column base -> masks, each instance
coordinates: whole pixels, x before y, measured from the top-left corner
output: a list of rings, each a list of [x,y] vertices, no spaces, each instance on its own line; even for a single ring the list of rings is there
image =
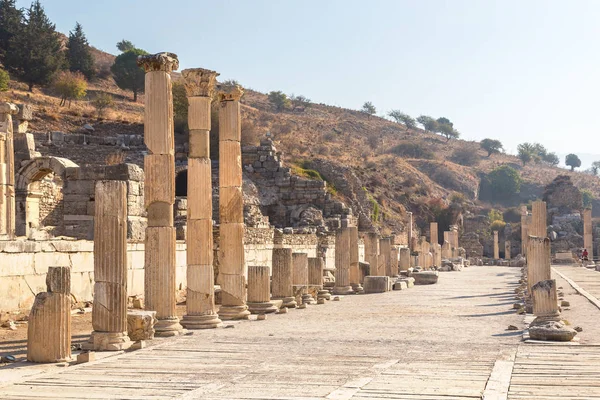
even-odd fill
[[[296,308],[298,304],[297,303],[295,297],[291,296],[287,297],[279,298],[277,298],[283,302],[281,306],[281,308]]]
[[[311,294],[307,293],[302,295],[302,304],[306,304],[313,305],[317,303],[316,301]]]
[[[126,332],[103,332],[93,331],[88,342],[83,344],[82,347],[84,350],[101,351],[118,351],[125,350],[131,347],[135,343],[131,341]]]
[[[279,308],[273,302],[269,301],[270,302],[248,302],[247,304],[248,310],[249,310],[251,314],[263,314],[272,313],[276,312]]]
[[[351,286],[337,286],[333,288],[333,294],[336,295],[346,295],[353,294],[354,292]]]
[[[216,328],[222,326],[222,321],[218,318],[220,317],[216,314],[194,315],[184,315],[181,321],[182,326],[187,329],[207,329]]]
[[[179,322],[179,318],[177,317],[158,319],[154,327],[155,329],[155,337],[168,337],[177,336],[182,333],[183,328]]]
[[[353,291],[358,294],[365,292],[361,284],[354,284],[353,286],[352,284]]]
[[[223,321],[230,320],[242,320],[247,319],[250,314],[247,305],[236,306],[222,305],[219,310],[218,314]]]
[[[553,341],[565,342],[570,341],[576,336],[577,332],[573,329],[565,325],[559,318],[553,317],[538,317],[530,324],[529,331],[530,338],[534,340]]]
[[[327,290],[318,290],[317,295],[317,299],[331,300],[331,293]]]

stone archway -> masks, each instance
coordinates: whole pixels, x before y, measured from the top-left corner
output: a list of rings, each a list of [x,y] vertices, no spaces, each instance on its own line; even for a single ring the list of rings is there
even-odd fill
[[[46,157],[39,157],[29,161],[20,168],[15,178],[16,190],[15,189],[16,203],[16,234],[19,236],[25,236],[30,237],[33,232],[42,226],[40,216],[51,218],[55,221],[62,218],[62,213],[55,211],[52,217],[45,207],[39,205],[43,204],[44,188],[48,182],[44,182],[44,178],[52,175],[52,181],[64,184],[67,179],[66,173],[68,168],[79,168],[79,166],[70,160],[64,158],[44,156]]]

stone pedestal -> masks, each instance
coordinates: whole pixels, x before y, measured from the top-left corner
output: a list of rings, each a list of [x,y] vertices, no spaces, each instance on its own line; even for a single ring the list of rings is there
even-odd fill
[[[410,267],[410,249],[408,248],[400,248],[399,251],[399,270],[402,272],[407,271]]]
[[[378,293],[382,293],[387,292],[392,290],[392,283],[389,276],[366,276],[364,283],[364,293],[369,294]]]
[[[28,325],[27,348],[27,360],[31,362],[48,363],[69,361],[71,357],[71,318],[70,267],[49,267],[46,280],[47,292],[37,293],[29,316]]]
[[[499,244],[498,231],[493,231],[493,257],[496,261],[497,260],[500,258],[499,253]]]
[[[273,248],[272,267],[272,298],[284,301],[281,307],[294,308],[297,306],[293,291],[292,276],[293,267],[292,254],[292,249],[288,248]]]
[[[250,314],[246,305],[246,286],[244,270],[244,229],[242,187],[241,142],[241,126],[240,101],[243,91],[238,85],[221,88],[219,92],[219,200],[220,230],[219,257],[220,265],[218,278],[222,292],[222,305],[218,312],[222,320],[230,320],[247,319]]]
[[[11,239],[15,236],[15,221],[16,217],[15,196],[15,181],[13,129],[12,115],[18,114],[19,109],[15,104],[9,103],[0,103],[0,238]]]
[[[536,319],[530,324],[529,331],[530,337],[535,340],[556,341],[569,341],[573,339],[577,332],[564,324],[561,320],[558,305],[558,299],[555,280],[542,280],[532,286],[533,309]]]
[[[353,291],[349,278],[350,262],[350,231],[348,227],[341,227],[336,234],[335,249],[335,285],[333,289],[333,294],[340,295],[351,294]]]
[[[592,262],[594,253],[593,239],[592,214],[592,209],[585,209],[583,212],[583,230],[584,236],[583,234],[584,247],[588,252],[588,259]]]
[[[96,351],[117,351],[129,348],[133,343],[127,335],[127,183],[123,181],[100,181],[96,183],[95,194],[94,241],[94,302],[92,312],[92,324],[94,330],[89,341],[83,348]]]
[[[222,323],[216,311],[214,289],[212,195],[212,179],[210,153],[211,105],[217,74],[213,71],[198,68],[182,70],[189,105],[188,110],[189,143],[187,197],[187,289],[186,312],[180,324],[189,329],[203,329],[220,327]],[[241,201],[241,191],[234,191],[234,201]],[[224,196],[232,193],[227,191]]]
[[[144,170],[145,174],[144,191],[148,225],[146,229],[145,248],[145,309],[156,311],[157,322],[155,326],[156,336],[173,336],[181,333],[182,327],[176,314],[176,265],[175,260],[176,230],[173,225],[173,206],[175,198],[175,171],[174,148],[173,108],[171,72],[177,69],[179,64],[176,55],[171,53],[161,53],[138,57],[138,65],[146,70],[145,85],[144,140],[149,152],[144,158]]]
[[[380,253],[384,258],[384,270],[378,272],[382,275],[389,276],[393,276],[393,273],[391,265],[391,242],[390,238],[381,238],[379,244],[380,249]]]
[[[268,266],[248,266],[248,298],[247,303],[249,311],[253,314],[263,314],[276,312],[278,308],[270,299],[270,272]]]
[[[398,269],[399,261],[399,251],[398,247],[394,246],[393,245],[390,254],[391,272],[394,277],[399,275],[399,267]]]
[[[293,253],[292,256],[293,285],[295,297],[297,302],[312,304],[315,302],[313,297],[308,292],[309,273],[308,262],[308,255],[305,253]]]

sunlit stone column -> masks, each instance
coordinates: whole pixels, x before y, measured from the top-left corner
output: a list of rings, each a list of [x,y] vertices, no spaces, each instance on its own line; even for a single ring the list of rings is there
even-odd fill
[[[350,284],[356,293],[361,293],[363,290],[360,280],[359,254],[358,237],[358,227],[356,226],[349,227],[350,245],[350,265],[349,278]]]
[[[437,243],[433,243],[432,246],[434,261],[434,265],[438,267],[441,267],[442,253],[442,246]]]
[[[273,248],[272,265],[272,299],[279,299],[283,301],[282,307],[293,308],[297,307],[293,291],[292,272],[293,268],[292,253],[292,248]]]
[[[511,258],[511,242],[507,240],[506,240],[504,244],[505,244],[505,260],[510,260]]]
[[[48,363],[69,361],[71,357],[71,320],[70,267],[49,267],[46,278],[47,292],[38,293],[31,309],[28,321],[27,350],[27,360],[31,362]]]
[[[399,251],[398,247],[394,246],[392,246],[390,254],[391,270],[392,276],[396,277],[399,273],[398,267],[399,259]]]
[[[528,236],[527,265],[527,291],[528,295],[526,299],[526,306],[527,312],[532,312],[532,288],[537,282],[551,279],[551,252],[549,238],[532,236]]]
[[[500,258],[499,255],[499,242],[498,231],[493,231],[493,257],[496,261],[497,260]]]
[[[333,293],[338,295],[351,294],[353,291],[350,285],[349,273],[350,267],[350,229],[346,226],[342,226],[336,234],[335,249],[335,285],[333,289]]]
[[[365,250],[365,260],[370,266],[370,270],[369,275],[375,276],[378,275],[377,271],[378,267],[378,263],[377,259],[379,252],[379,237],[377,233],[373,232],[369,232],[364,236]]]
[[[547,237],[547,219],[546,202],[542,201],[534,201],[532,204],[532,224],[528,228],[529,235],[538,237],[543,238]]]
[[[18,113],[19,109],[15,104],[9,103],[0,103],[0,238],[13,238],[15,234],[15,220],[16,216],[15,199],[15,183],[14,160],[13,127],[12,116]]]
[[[171,73],[179,67],[177,56],[171,53],[159,53],[154,55],[138,56],[138,65],[145,69],[145,97],[144,140],[149,152],[144,158],[145,186],[145,201],[148,225],[145,240],[145,309],[156,311],[157,322],[155,326],[156,336],[176,336],[183,330],[176,313],[176,282],[175,243],[176,233],[173,223],[173,207],[175,195],[175,177],[173,107]]]
[[[218,279],[221,285],[222,306],[219,311],[219,316],[224,320],[230,320],[247,319],[250,313],[247,309],[246,302],[246,285],[244,271],[244,230],[242,183],[241,144],[241,120],[240,101],[243,91],[238,85],[222,87],[219,92],[219,202],[220,232],[219,255],[220,266]]]
[[[270,268],[267,266],[248,266],[248,299],[247,304],[249,311],[253,314],[263,314],[276,312],[278,308],[270,299]]]
[[[406,226],[407,232],[407,240],[410,250],[414,251],[414,248],[412,247],[413,241],[413,213],[411,212],[407,212],[407,228]]]
[[[308,289],[308,257],[307,253],[292,253],[292,274],[293,278],[292,282],[295,296],[297,302],[305,303],[305,301],[311,304],[315,301],[311,297],[310,299],[306,296]]]
[[[308,258],[309,286],[316,289],[317,295],[317,300],[322,298],[326,300],[330,300],[330,294],[328,290],[323,290],[323,285],[324,261],[322,257],[316,257],[314,258]]]
[[[94,330],[86,347],[96,351],[117,351],[129,348],[132,344],[127,332],[127,183],[123,181],[100,181],[96,183],[95,194],[94,241],[94,302],[92,312],[92,324]]]
[[[387,238],[381,238],[379,242],[380,253],[384,258],[385,267],[383,271],[379,271],[382,276],[391,276],[392,271],[391,270],[391,242],[390,238],[386,237]]]
[[[529,333],[531,339],[549,341],[569,341],[573,339],[576,334],[575,330],[569,327],[561,320],[558,305],[558,300],[556,284],[556,280],[542,280],[532,286],[533,312],[536,317],[534,321],[530,324]]]
[[[445,240],[442,246],[442,258],[444,259],[448,259],[452,258],[451,247],[450,243],[446,240]]]
[[[189,329],[215,328],[222,325],[215,308],[214,292],[212,194],[212,179],[210,153],[211,103],[218,74],[214,71],[198,68],[182,70],[189,105],[188,110],[189,143],[187,195],[187,289],[186,312],[180,324]],[[241,192],[236,200],[241,201]]]
[[[438,235],[438,223],[436,222],[431,222],[430,225],[430,241],[431,245],[439,244]]]
[[[526,256],[528,244],[527,242],[529,234],[528,235],[527,221],[528,223],[527,214],[527,207],[522,205],[521,210],[521,255]]]
[[[594,248],[593,244],[592,213],[592,209],[585,209],[583,212],[583,229],[584,233],[583,237],[584,243],[584,247],[588,252],[588,258],[591,262],[593,260]]]
[[[407,271],[410,267],[410,253],[411,253],[409,248],[400,248],[399,251],[399,270],[402,271]]]

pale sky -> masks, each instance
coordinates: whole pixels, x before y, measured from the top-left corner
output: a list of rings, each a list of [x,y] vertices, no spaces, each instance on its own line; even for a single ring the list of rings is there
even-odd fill
[[[381,116],[391,109],[399,109],[415,117],[422,114],[448,117],[466,140],[480,140],[487,137],[501,140],[509,152],[515,152],[517,144],[526,141],[542,143],[551,151],[563,154],[570,152],[600,154],[600,141],[596,119],[600,90],[600,54],[598,43],[600,36],[600,0],[321,0],[211,0],[111,0],[93,1],[71,0],[42,0],[43,5],[60,32],[68,33],[79,20],[91,44],[105,51],[117,54],[116,42],[125,38],[149,52],[171,51],[179,55],[181,68],[202,67],[219,71],[222,79],[236,79],[244,86],[264,92],[276,90],[303,95],[317,102],[357,109],[366,101],[372,101]],[[19,0],[18,5],[26,8],[31,2]]]

